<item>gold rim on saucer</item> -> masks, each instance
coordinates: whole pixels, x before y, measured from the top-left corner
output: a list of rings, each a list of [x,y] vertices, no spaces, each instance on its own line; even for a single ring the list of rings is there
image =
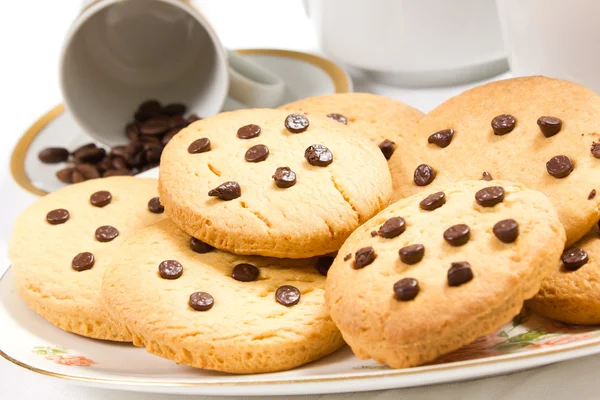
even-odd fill
[[[14,180],[20,187],[37,196],[43,196],[48,193],[34,185],[25,170],[25,157],[30,146],[42,129],[62,113],[65,109],[64,105],[60,104],[45,114],[28,129],[19,140],[13,150],[10,165],[11,173]],[[349,78],[345,71],[339,66],[331,61],[316,55],[301,52],[275,49],[243,49],[236,50],[239,54],[246,55],[262,55],[296,59],[308,63],[312,64],[324,71],[329,76],[333,83],[334,87],[334,93],[346,93],[351,90],[351,86]]]

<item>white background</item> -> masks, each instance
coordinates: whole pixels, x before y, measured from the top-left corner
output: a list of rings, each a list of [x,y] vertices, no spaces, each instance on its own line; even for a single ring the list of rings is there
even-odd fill
[[[0,5],[0,138],[0,272],[8,265],[3,256],[13,219],[19,211],[35,199],[21,190],[11,181],[8,165],[10,153],[19,136],[40,116],[61,101],[58,83],[58,61],[62,40],[71,22],[77,14],[81,4],[80,0],[1,0]],[[574,398],[578,400],[598,398],[599,386],[600,357],[588,357],[526,372],[471,382],[405,390],[326,396],[305,396],[298,399],[365,399],[425,399],[442,397],[446,399],[484,398],[499,399]],[[282,48],[318,52],[316,38],[298,0],[206,0],[195,2],[209,17],[225,45],[230,48]],[[43,399],[119,400],[123,399],[138,400],[174,399],[179,397],[113,391],[79,387],[69,383],[39,376],[15,366],[0,358],[0,400]],[[459,92],[464,88],[406,90],[375,85],[355,77],[355,90],[385,94],[408,102],[424,111],[428,111],[449,96]]]

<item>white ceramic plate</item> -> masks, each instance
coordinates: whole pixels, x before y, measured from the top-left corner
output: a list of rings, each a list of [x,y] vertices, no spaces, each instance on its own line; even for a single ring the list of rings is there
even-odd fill
[[[11,168],[14,179],[20,186],[36,195],[42,195],[64,186],[55,176],[56,171],[64,168],[64,164],[42,164],[38,158],[38,152],[47,147],[65,147],[72,150],[80,145],[94,141],[79,128],[69,113],[65,111],[63,106],[59,105],[38,120],[23,136],[15,148],[11,161]],[[352,92],[352,81],[346,72],[333,62],[315,55],[293,51],[262,49],[246,49],[238,52],[278,75],[286,84],[286,90],[282,104],[313,96],[334,93]],[[225,111],[246,108],[243,104],[227,99],[224,106]]]
[[[600,327],[583,327],[569,326],[543,319],[524,311],[497,332],[481,339],[462,349],[446,356],[431,365],[401,370],[393,370],[370,361],[362,361],[353,356],[347,347],[321,360],[287,372],[253,375],[234,375],[193,369],[147,354],[144,350],[133,346],[89,339],[62,331],[44,320],[26,306],[15,289],[12,271],[10,268],[0,280],[0,355],[17,365],[38,373],[58,378],[68,379],[80,384],[106,388],[165,393],[208,395],[280,395],[352,392],[408,387],[472,379],[516,371],[600,352]]]

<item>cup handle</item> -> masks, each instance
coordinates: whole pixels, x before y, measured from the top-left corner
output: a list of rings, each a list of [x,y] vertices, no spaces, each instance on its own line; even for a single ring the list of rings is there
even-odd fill
[[[286,86],[283,80],[272,72],[242,56],[233,51],[228,51],[229,71],[230,83],[229,94],[231,98],[252,108],[273,108],[281,105],[284,97]]]

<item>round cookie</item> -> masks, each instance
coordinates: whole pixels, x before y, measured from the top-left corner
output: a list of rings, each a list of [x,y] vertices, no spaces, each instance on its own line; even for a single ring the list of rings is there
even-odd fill
[[[249,254],[287,258],[305,258],[336,251],[353,230],[387,205],[391,194],[391,180],[386,161],[379,149],[365,138],[348,133],[349,128],[328,118],[317,116],[306,117],[281,110],[254,109],[224,113],[196,122],[176,135],[169,143],[162,154],[159,183],[160,196],[169,217],[182,229],[192,236],[216,247],[237,254]]]
[[[600,187],[595,171],[600,167],[600,135],[598,128],[600,117],[600,97],[590,90],[570,82],[542,77],[526,77],[494,82],[469,90],[447,101],[428,114],[420,121],[416,139],[408,151],[394,154],[390,161],[396,199],[431,191],[433,186],[474,179],[503,179],[520,182],[547,195],[556,207],[567,234],[568,245],[574,243],[589,231],[597,221],[600,196],[595,195]]]
[[[308,116],[319,115],[326,116],[349,126],[357,132],[369,138],[372,142],[380,147],[388,160],[397,148],[403,148],[408,145],[406,141],[417,128],[418,121],[424,116],[422,112],[406,104],[391,98],[368,93],[341,93],[311,97],[283,105],[279,109],[296,110]]]
[[[524,301],[536,294],[545,275],[554,268],[560,256],[565,240],[564,230],[549,199],[537,191],[526,189],[523,185],[504,181],[468,181],[451,185],[439,192],[416,195],[396,202],[356,230],[344,244],[329,271],[326,288],[326,302],[333,320],[356,355],[362,359],[370,358],[395,368],[403,368],[426,363],[490,333],[519,313]]]
[[[538,294],[526,303],[528,307],[540,314],[550,318],[573,324],[595,325],[600,323],[600,234],[597,224],[592,231],[566,251],[563,255],[563,263],[546,277]]]
[[[105,274],[102,295],[114,319],[130,329],[136,345],[145,346],[148,352],[194,367],[234,373],[261,373],[287,370],[320,358],[343,346],[342,336],[327,313],[324,298],[325,276],[318,273],[317,268],[328,267],[333,258],[297,260],[273,259],[251,256],[239,256],[214,249],[199,241],[193,240],[168,219],[136,234],[126,242]]]
[[[94,338],[118,341],[131,341],[130,335],[109,321],[102,304],[100,293],[103,273],[122,242],[133,233],[164,218],[161,208],[156,206],[157,186],[157,180],[128,177],[111,177],[91,180],[63,188],[40,199],[25,210],[15,221],[9,247],[9,257],[12,263],[17,288],[21,296],[34,311],[55,325],[67,331]]]

